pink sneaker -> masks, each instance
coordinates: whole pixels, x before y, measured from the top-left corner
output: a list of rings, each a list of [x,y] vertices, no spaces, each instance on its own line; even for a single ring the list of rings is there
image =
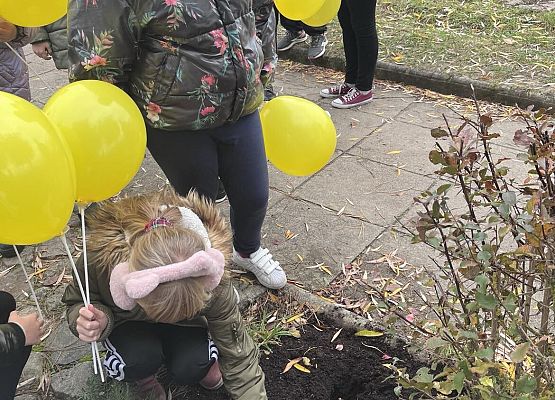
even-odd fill
[[[200,386],[207,390],[213,391],[219,389],[223,384],[223,378],[219,366],[219,362],[215,361],[209,370],[206,376],[199,382]]]
[[[320,92],[320,96],[324,98],[332,98],[341,96],[346,95],[353,86],[346,83],[342,83],[340,84],[334,85],[328,88],[322,89]]]
[[[143,399],[147,398],[153,400],[166,400],[167,396],[165,390],[162,386],[158,381],[154,375],[145,378],[140,380],[136,382],[138,393]]]
[[[343,109],[350,108],[362,105],[372,101],[373,97],[373,94],[371,90],[364,94],[355,87],[352,87],[348,93],[332,101],[332,106],[336,108],[341,108]]]

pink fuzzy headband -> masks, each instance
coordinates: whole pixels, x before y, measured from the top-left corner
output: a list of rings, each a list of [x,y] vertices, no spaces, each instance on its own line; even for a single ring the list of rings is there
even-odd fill
[[[210,248],[204,251],[199,251],[186,260],[176,263],[145,270],[129,272],[129,263],[125,262],[117,265],[111,273],[110,284],[110,290],[115,304],[122,309],[126,310],[130,310],[134,308],[136,304],[136,299],[144,298],[148,295],[162,283],[179,280],[190,277],[204,277],[207,290],[212,290],[218,286],[223,275],[224,271],[225,260],[223,255],[220,251]]]

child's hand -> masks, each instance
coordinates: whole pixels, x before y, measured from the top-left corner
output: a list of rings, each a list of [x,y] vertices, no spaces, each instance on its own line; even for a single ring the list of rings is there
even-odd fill
[[[48,41],[43,41],[41,42],[37,42],[32,44],[32,49],[35,54],[41,58],[46,60],[50,60],[52,52],[50,42]]]
[[[92,304],[87,307],[89,308],[83,307],[78,311],[80,315],[76,322],[76,327],[80,340],[87,342],[95,342],[101,337],[102,333],[106,327],[108,322],[105,313],[97,309]]]
[[[16,26],[11,23],[7,21],[0,17],[0,42],[9,42],[15,39],[17,35],[17,31]]]
[[[8,322],[16,323],[18,325],[23,329],[25,336],[25,345],[27,346],[36,344],[40,342],[41,330],[43,323],[43,321],[39,319],[37,314],[35,313],[24,316],[20,316],[17,311],[12,311],[9,317]]]

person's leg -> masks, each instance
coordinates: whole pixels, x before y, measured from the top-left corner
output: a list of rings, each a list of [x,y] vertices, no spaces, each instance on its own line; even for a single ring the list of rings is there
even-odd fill
[[[217,147],[208,131],[198,132],[183,131],[171,132],[147,127],[147,145],[153,157],[163,171],[178,194],[186,196],[192,188],[200,194],[210,199],[215,200],[218,190],[218,170]]]
[[[12,399],[15,395],[17,385],[24,367],[29,357],[31,350],[31,346],[27,346],[12,352],[1,361],[0,372],[0,399]],[[0,291],[0,324],[4,324],[8,323],[10,313],[16,309],[16,302],[12,295],[6,292]]]
[[[221,386],[222,382],[221,374],[217,365],[218,355],[218,351],[211,339],[209,337],[206,329],[199,327],[187,327],[172,325],[161,324],[160,334],[162,338],[163,349],[166,359],[165,364],[171,376],[173,381],[181,385],[188,385],[200,383],[209,388],[215,388]]]
[[[291,20],[287,18],[280,14],[280,19],[281,25],[285,28],[286,32],[279,40],[277,44],[277,52],[285,51],[293,47],[295,44],[303,42],[307,40],[308,36],[303,30],[303,26],[300,21]]]
[[[226,188],[231,208],[230,216],[234,235],[233,241],[235,250],[233,260],[237,265],[254,273],[262,284],[270,288],[282,288],[286,283],[286,276],[279,264],[274,260],[268,250],[260,247],[261,229],[266,213],[269,191],[268,171],[261,126],[259,115],[255,112],[238,120],[235,124],[227,126],[218,134],[219,144],[220,176]]]
[[[281,14],[280,15],[280,23],[285,30],[296,33],[303,31],[303,25],[301,21],[297,21],[289,19]]]
[[[355,33],[351,24],[351,18],[350,9],[348,5],[348,0],[340,2],[342,3],[338,12],[338,17],[342,32],[342,37],[346,64],[345,73],[345,83],[351,86],[354,86],[356,82],[358,71],[358,48]]]
[[[108,376],[118,381],[135,382],[154,375],[159,369],[163,362],[164,358],[161,339],[160,339],[157,328],[158,324],[153,324],[140,321],[128,321],[116,327],[104,343],[107,351],[104,363]]]
[[[357,89],[364,92],[372,89],[373,82],[378,55],[378,38],[376,26],[376,0],[347,0],[346,3],[349,9],[352,31],[356,38],[357,54],[356,71],[356,85]]]
[[[302,30],[303,30],[310,36],[324,35],[327,31],[327,26],[325,25],[317,27],[314,27],[306,24],[300,21],[299,20],[298,25]]]
[[[343,36],[346,59],[346,82],[355,81],[355,87],[351,88],[348,93],[332,101],[332,106],[339,108],[353,108],[367,103],[373,100],[372,87],[378,49],[375,19],[376,0],[344,0],[341,5],[339,17],[343,32]]]
[[[230,205],[230,219],[234,234],[234,248],[242,254],[250,254],[254,252],[260,247],[261,229],[266,213],[269,191],[268,171],[261,126],[258,112],[243,117],[233,124],[222,127],[214,136],[218,138],[219,173],[228,194]]]

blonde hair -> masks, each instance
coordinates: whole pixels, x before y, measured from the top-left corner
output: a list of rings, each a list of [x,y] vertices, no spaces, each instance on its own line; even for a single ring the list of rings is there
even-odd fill
[[[185,260],[197,252],[205,249],[201,236],[196,232],[181,226],[182,215],[177,207],[164,205],[157,201],[156,196],[150,197],[139,196],[128,199],[128,206],[134,211],[130,214],[128,209],[125,216],[121,221],[130,246],[129,257],[130,270],[135,271],[144,270],[174,263]],[[149,295],[137,301],[149,318],[157,322],[174,323],[192,318],[202,310],[210,299],[211,294],[205,287],[201,278],[187,278],[161,284]],[[170,226],[161,226],[145,231],[145,224],[156,218],[165,218]]]

